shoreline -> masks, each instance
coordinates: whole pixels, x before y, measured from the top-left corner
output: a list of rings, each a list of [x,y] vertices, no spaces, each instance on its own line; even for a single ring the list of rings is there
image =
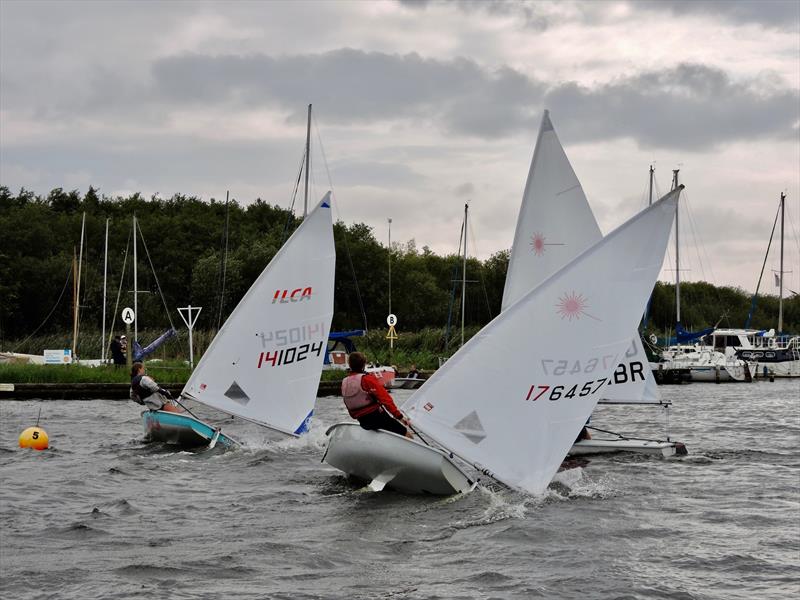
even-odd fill
[[[126,383],[1,383],[0,388],[0,401],[35,400],[128,400],[130,384]],[[338,395],[341,385],[340,381],[321,381],[317,391],[317,397]],[[161,385],[176,397],[183,390],[184,383],[168,383]]]

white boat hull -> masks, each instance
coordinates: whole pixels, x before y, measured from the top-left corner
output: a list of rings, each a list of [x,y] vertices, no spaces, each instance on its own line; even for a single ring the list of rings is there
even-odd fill
[[[601,454],[624,452],[630,452],[667,457],[687,454],[685,447],[681,442],[673,442],[652,440],[612,439],[591,439],[578,441],[572,447],[569,453],[570,456]]]
[[[388,487],[404,493],[417,494],[450,495],[468,491],[474,484],[461,469],[457,467],[445,452],[391,432],[366,430],[356,423],[338,423],[327,429],[328,447],[322,461],[356,478],[368,482],[370,488],[376,491]]]

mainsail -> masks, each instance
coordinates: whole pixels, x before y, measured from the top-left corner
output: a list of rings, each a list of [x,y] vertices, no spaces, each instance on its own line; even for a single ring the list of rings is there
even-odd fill
[[[558,138],[549,116],[549,111],[545,110],[539,132],[519,213],[505,285],[502,306],[503,311],[579,254],[603,238],[580,183]],[[603,403],[646,404],[662,403],[643,345],[636,329],[629,348],[612,378],[613,383],[604,390]]]
[[[184,388],[183,394],[212,407],[286,433],[298,435],[306,430],[315,402],[333,311],[335,256],[329,191],[273,258],[245,295],[217,334]]]
[[[509,486],[536,494],[543,493],[595,406],[605,386],[631,341],[626,333],[634,329],[661,268],[680,189],[678,188],[598,242],[510,306],[451,357],[403,407],[418,429],[458,456]]]

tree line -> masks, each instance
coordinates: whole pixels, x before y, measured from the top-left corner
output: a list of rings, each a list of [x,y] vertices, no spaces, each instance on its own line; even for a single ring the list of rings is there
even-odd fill
[[[84,194],[57,188],[42,196],[22,188],[16,195],[6,187],[0,186],[0,348],[33,332],[70,332],[72,328],[73,256],[79,253],[82,214],[86,214],[85,242],[81,269],[80,328],[100,331],[102,315],[105,225],[109,219],[107,324],[119,298],[118,310],[133,303],[132,247],[132,217],[136,215],[141,233],[138,247],[139,327],[153,329],[170,327],[165,303],[173,323],[183,326],[175,309],[189,304],[204,307],[195,328],[215,331],[301,220],[286,209],[258,199],[246,206],[213,198],[208,201],[179,194],[166,198],[140,196],[108,197],[91,188]],[[391,250],[377,240],[369,225],[336,223],[334,232],[337,256],[333,330],[384,328],[389,305],[389,260],[391,264],[392,311],[398,315],[400,332],[443,327],[461,322],[460,258],[454,254],[439,256],[424,245],[420,250],[413,241],[393,244]],[[697,329],[713,325],[743,327],[751,304],[750,295],[741,289],[698,282],[681,284],[683,326]],[[500,250],[486,260],[468,259],[465,322],[468,327],[480,327],[499,314],[509,254],[508,250]],[[650,329],[663,336],[674,328],[675,301],[673,284],[658,282],[653,293],[648,321]],[[769,295],[760,297],[750,326],[768,329],[777,325],[778,297]],[[800,331],[800,300],[795,296],[784,301],[784,331]],[[116,329],[123,327],[117,316]]]

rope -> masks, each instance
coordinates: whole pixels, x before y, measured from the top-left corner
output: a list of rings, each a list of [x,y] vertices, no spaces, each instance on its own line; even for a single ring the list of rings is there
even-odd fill
[[[776,214],[764,259],[754,295],[753,296],[751,302],[751,307],[746,320],[744,327],[749,328],[757,303],[757,298],[766,264],[777,223],[778,217],[780,213],[780,205]]]
[[[649,438],[631,437],[620,434],[616,432],[600,429],[596,427],[587,425],[585,427],[592,430],[597,432],[604,433],[617,436],[619,439],[624,440],[649,441],[656,442],[669,441]]]
[[[68,271],[67,278],[60,294],[56,302],[50,312],[45,318],[43,322],[27,337],[19,343],[17,345],[14,351],[25,344],[29,340],[43,327],[52,315],[55,310],[58,306],[68,285],[71,278],[72,266],[73,265],[69,265]]]
[[[306,161],[305,146],[302,154],[297,176],[291,197],[291,204],[287,213],[287,217],[282,234],[281,247],[288,237],[288,232],[293,216],[296,199],[299,188],[299,184],[302,177],[303,169]]]
[[[335,204],[336,212],[338,219],[343,225],[342,229],[343,231],[342,238],[344,243],[348,261],[352,275],[360,311],[363,319],[365,332],[368,332],[368,322],[353,262],[352,257],[347,239],[347,228],[342,221],[338,206],[338,199]],[[315,131],[317,135],[318,142],[328,180],[333,198],[336,197],[327,159],[326,155],[315,116],[312,115]]]
[[[225,226],[223,234],[224,244],[224,249],[221,262],[221,279],[217,325],[217,330],[220,329],[224,304],[227,264],[229,229],[229,192],[226,192],[225,219]]]
[[[486,303],[488,318],[490,322],[493,318],[493,314],[491,308],[485,281],[483,263],[479,261],[479,274],[481,286],[483,290]],[[476,258],[479,254],[477,244],[472,226],[472,222],[470,222],[468,227],[472,242],[472,245]]]
[[[177,331],[171,318],[171,316],[158,280],[158,278],[152,261],[143,235],[137,221],[137,228],[139,228],[139,231],[146,253],[156,284],[170,324],[171,328]]]

